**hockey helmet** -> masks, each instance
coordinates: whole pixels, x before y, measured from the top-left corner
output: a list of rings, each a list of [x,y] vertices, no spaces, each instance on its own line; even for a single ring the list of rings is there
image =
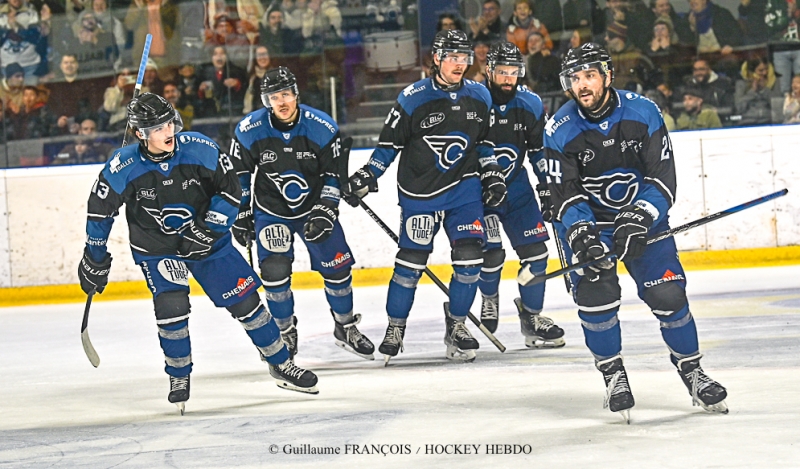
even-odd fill
[[[443,30],[438,32],[434,38],[431,50],[433,55],[438,55],[441,61],[450,53],[467,54],[467,65],[473,64],[474,53],[472,45],[465,32],[458,30]]]
[[[510,42],[501,42],[492,45],[487,55],[487,65],[490,72],[494,72],[497,65],[515,66],[519,68],[519,73],[518,77],[525,77],[525,61],[521,52],[517,46]]]
[[[183,127],[183,123],[180,115],[165,98],[156,94],[147,92],[140,95],[132,99],[127,107],[129,125],[134,131],[138,131],[142,134],[143,140],[147,140],[153,132],[172,122],[174,125],[174,133],[177,134]]]
[[[577,72],[594,68],[598,70],[604,75],[610,74],[613,81],[613,66],[611,58],[605,48],[598,44],[590,42],[569,50],[565,55],[562,61],[562,70],[559,75],[562,87],[564,91],[570,91],[572,87],[571,76]]]
[[[262,102],[266,108],[271,108],[271,104],[269,98],[271,94],[288,89],[293,91],[295,98],[299,97],[299,92],[295,75],[286,67],[281,66],[276,69],[273,69],[266,72],[261,82],[261,98]]]

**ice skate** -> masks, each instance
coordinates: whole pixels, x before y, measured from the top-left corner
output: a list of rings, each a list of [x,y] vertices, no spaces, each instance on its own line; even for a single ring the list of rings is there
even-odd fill
[[[379,347],[379,352],[384,355],[384,366],[388,366],[389,360],[403,350],[403,341],[406,325],[395,323],[390,317],[388,326],[383,340]]]
[[[564,330],[558,326],[549,318],[537,313],[530,312],[524,308],[521,298],[515,298],[514,303],[517,307],[520,320],[521,331],[525,338],[525,345],[529,348],[558,348],[565,346]]]
[[[466,327],[465,322],[465,318],[454,318],[450,313],[449,306],[449,302],[445,302],[444,305],[446,325],[446,333],[444,338],[444,342],[447,347],[446,352],[446,358],[457,361],[470,362],[474,361],[476,357],[475,350],[479,349],[479,344]]]
[[[276,381],[277,386],[289,390],[312,394],[319,394],[316,385],[318,380],[316,375],[312,372],[296,366],[291,359],[287,359],[286,361],[280,364],[276,365],[269,364],[269,370],[270,374]]]
[[[728,408],[724,400],[727,396],[727,392],[725,388],[717,382],[707,376],[701,367],[699,361],[702,355],[697,355],[679,360],[677,364],[678,372],[692,397],[693,405],[698,405],[708,412],[726,414],[728,413]]]
[[[186,401],[188,401],[190,392],[190,377],[188,375],[184,377],[176,377],[170,376],[170,391],[168,397],[169,402],[176,404],[181,415],[184,415]]]
[[[298,350],[298,333],[296,328],[298,321],[297,316],[292,316],[292,324],[285,330],[281,330],[280,333],[282,339],[286,346],[290,356],[290,359],[293,360]]]
[[[499,315],[499,295],[497,292],[495,295],[491,296],[482,295],[481,312],[481,322],[492,334],[497,330]]]
[[[627,423],[630,424],[630,410],[635,404],[634,398],[630,389],[626,372],[624,368],[622,356],[618,355],[606,360],[596,362],[596,367],[603,375],[607,388],[603,407],[608,408],[613,412],[618,412]]]
[[[370,340],[357,329],[356,325],[361,321],[361,314],[354,314],[351,322],[347,324],[342,324],[335,320],[334,336],[336,345],[345,350],[368,360],[374,360],[373,351],[374,353],[374,345]],[[335,313],[331,311],[334,316],[335,319]]]

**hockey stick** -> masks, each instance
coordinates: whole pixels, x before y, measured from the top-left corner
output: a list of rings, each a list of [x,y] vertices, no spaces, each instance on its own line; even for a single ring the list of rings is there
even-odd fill
[[[84,351],[91,364],[96,368],[99,366],[100,358],[90,340],[88,332],[88,322],[90,309],[93,297],[96,292],[93,288],[87,296],[81,327],[81,340]],[[134,99],[140,94],[150,48],[152,39],[152,34],[147,34],[144,46],[136,83],[133,94]],[[125,132],[123,136],[122,147],[126,147],[129,126],[126,122]]]
[[[783,196],[788,193],[788,188],[772,193],[731,208],[706,216],[675,228],[658,233],[652,236],[647,239],[647,245],[652,244],[675,235],[706,224],[719,219],[764,203]],[[616,257],[616,253],[611,253],[602,258],[584,262],[570,266],[561,269],[541,276],[537,276],[528,269],[520,273],[517,278],[517,282],[522,285],[529,285],[543,282],[552,278],[567,274],[576,270],[582,269],[600,261],[612,259]]]
[[[556,231],[554,222],[551,222],[551,226],[554,234],[555,239],[555,243],[558,251],[559,259],[562,269],[568,266],[565,256],[564,250],[561,242],[557,232]],[[565,273],[564,276],[565,285],[567,293],[571,293],[573,285],[572,286],[572,281],[568,273]]]

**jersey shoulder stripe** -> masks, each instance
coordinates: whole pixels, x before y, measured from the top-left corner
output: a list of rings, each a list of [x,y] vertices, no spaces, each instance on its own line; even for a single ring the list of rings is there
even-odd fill
[[[210,138],[198,132],[182,132],[176,135],[177,140],[175,154],[171,159],[178,165],[185,164],[198,164],[205,167],[211,171],[215,171],[218,165],[220,150],[217,144]]]
[[[248,114],[240,121],[236,127],[235,132],[236,137],[242,145],[249,149],[254,142],[263,134],[263,127],[271,128],[267,109],[262,108]]]
[[[650,136],[664,126],[663,117],[659,108],[652,100],[633,92],[627,92],[619,92],[619,98],[623,107],[627,110],[632,111],[637,121],[641,122],[648,126],[648,132]]]
[[[398,96],[397,101],[406,113],[406,114],[411,115],[417,107],[432,100],[441,99],[441,96],[437,95],[436,91],[432,85],[432,78],[425,78],[409,85],[400,92]]]
[[[491,94],[486,86],[477,82],[470,80],[465,80],[463,85],[468,95],[478,100],[483,101],[486,105],[489,110],[492,105],[492,101]]]
[[[304,105],[300,105],[300,112],[302,112],[299,134],[315,142],[319,147],[323,147],[329,143],[339,130],[337,125],[331,117],[323,111]]]
[[[538,94],[533,92],[523,85],[517,87],[517,92],[513,101],[520,103],[520,106],[532,113],[538,118],[542,118],[544,115],[544,107],[541,99]]]
[[[561,107],[547,122],[545,126],[544,139],[544,144],[545,148],[553,149],[562,152],[566,144],[580,134],[581,130],[577,124],[581,117],[578,112],[577,105],[572,99]]]
[[[106,180],[114,191],[120,194],[124,191],[128,180],[132,179],[146,172],[143,167],[143,162],[139,153],[139,143],[134,143],[118,149],[114,151],[101,172]]]

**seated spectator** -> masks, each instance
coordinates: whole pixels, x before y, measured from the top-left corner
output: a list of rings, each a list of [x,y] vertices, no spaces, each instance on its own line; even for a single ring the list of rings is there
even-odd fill
[[[525,79],[529,88],[538,93],[542,93],[561,90],[559,75],[561,69],[561,65],[559,60],[544,49],[545,43],[544,37],[539,32],[532,32],[527,41],[529,51]]]
[[[795,75],[792,80],[791,85],[791,91],[787,93],[784,101],[783,110],[784,124],[796,123],[800,123],[800,75]]]
[[[659,90],[650,90],[645,93],[645,96],[656,104],[660,111],[666,127],[669,132],[675,130],[676,124],[674,119],[671,114],[671,107],[668,100]]]
[[[179,113],[183,122],[183,129],[189,131],[191,128],[195,113],[194,108],[181,93],[177,85],[172,82],[166,82],[163,87],[163,96]]]
[[[667,83],[672,86],[680,84],[683,76],[687,73],[691,66],[692,49],[673,43],[673,25],[667,17],[659,17],[655,22],[653,28],[653,37],[649,46],[644,52],[651,60],[655,68],[654,74],[650,82],[650,88],[654,87],[661,83]]]
[[[205,43],[207,50],[212,51],[215,47],[220,46],[224,47],[228,52],[231,63],[243,68],[247,66],[250,49],[250,43],[248,39],[245,35],[237,33],[236,28],[235,21],[225,14],[221,14],[215,19],[213,31],[206,31],[205,36]]]
[[[499,0],[486,0],[483,2],[482,13],[479,17],[470,19],[469,24],[471,32],[470,39],[474,42],[483,41],[488,44],[501,39],[501,34],[503,34],[506,28],[501,19],[501,6]]]
[[[649,9],[639,0],[606,0],[607,7],[605,11],[605,26],[607,30],[615,23],[624,27],[627,33],[627,37],[626,41],[635,47],[640,50],[645,50],[648,46],[649,41],[651,37],[652,26],[655,19],[653,12]]]
[[[484,82],[486,78],[485,73],[487,62],[487,57],[490,47],[488,42],[482,39],[478,39],[474,43],[473,47],[474,53],[473,63],[466,71],[464,75],[465,78],[478,82]]]
[[[69,133],[69,120],[80,122],[86,119],[97,119],[97,113],[103,102],[103,96],[97,91],[105,88],[109,81],[108,77],[84,78],[80,72],[80,66],[75,55],[71,54],[64,54],[59,63],[59,70],[55,73],[48,75],[45,86],[50,92],[51,99],[47,102],[50,109],[57,119],[58,133]]]
[[[132,98],[136,81],[136,77],[132,71],[126,68],[120,71],[115,80],[114,85],[105,89],[103,100],[103,104],[99,114],[99,126],[101,130],[108,131],[117,131],[126,129],[127,119],[127,106]]]
[[[532,15],[537,18],[542,22],[549,32],[561,34],[559,33],[565,29],[563,22],[561,5],[559,0],[531,0]]]
[[[23,105],[16,113],[7,107],[6,117],[7,121],[6,128],[6,136],[8,140],[19,140],[41,138],[49,136],[53,127],[55,126],[55,119],[46,106],[49,93],[45,90],[30,85],[24,87],[23,94]]]
[[[34,6],[26,0],[10,0],[0,6],[0,64],[7,65],[15,63],[21,66],[24,71],[25,83],[30,84],[36,84],[38,80],[36,73],[42,60],[42,55],[37,49],[44,38],[46,48],[46,36],[49,31],[46,26],[43,30],[39,14]]]
[[[650,5],[653,12],[656,16],[656,22],[660,19],[668,19],[673,26],[671,41],[672,44],[693,45],[696,43],[695,36],[691,29],[688,20],[678,15],[675,11],[669,0],[651,0]]]
[[[266,46],[273,55],[278,57],[298,54],[302,49],[302,43],[297,32],[284,26],[284,15],[281,9],[276,6],[269,9],[265,14],[265,19],[260,27],[259,44]]]
[[[73,30],[61,31],[60,37],[54,45],[59,55],[70,54],[75,56],[80,66],[81,72],[85,75],[108,75],[109,71],[113,69],[119,55],[113,34],[100,26],[94,12],[86,9],[79,17],[78,21],[80,25],[77,34],[71,34]]]
[[[25,76],[25,72],[22,66],[16,63],[6,65],[4,73],[5,78],[0,83],[0,101],[2,101],[3,109],[7,112],[19,113],[23,107],[23,92]]]
[[[240,115],[243,109],[247,78],[245,70],[229,62],[226,50],[223,46],[216,46],[212,52],[212,63],[203,67],[199,75],[200,83],[198,90],[198,95],[202,103],[202,111],[194,109],[198,117],[210,117],[220,115]]]
[[[243,113],[248,114],[253,111],[264,107],[261,98],[261,82],[266,72],[270,68],[271,62],[269,49],[265,46],[261,45],[256,47],[256,60],[253,68],[250,72],[250,77],[244,99],[244,104]]]
[[[689,0],[690,12],[688,16],[690,27],[697,37],[696,44],[698,53],[719,53],[723,55],[727,55],[733,52],[734,48],[743,45],[743,35],[738,23],[730,11],[707,0]]]
[[[158,76],[158,67],[154,60],[148,58],[145,68],[145,71],[142,82],[142,86],[141,93],[149,92],[162,95],[164,83]]]
[[[585,28],[589,29],[589,34],[603,34],[605,25],[604,17],[605,13],[599,6],[596,0],[567,0],[564,4],[562,9],[563,13],[564,28],[568,30]]]
[[[718,109],[727,108],[725,113],[731,113],[733,106],[734,85],[728,77],[721,76],[712,69],[708,60],[704,59],[698,59],[694,61],[691,75],[684,77],[684,86],[697,88],[704,93],[704,101],[705,103]]]
[[[548,31],[544,24],[538,19],[532,16],[532,10],[528,0],[515,0],[514,7],[514,13],[509,22],[506,32],[506,40],[513,43],[519,48],[523,55],[528,55],[527,41],[531,33],[538,32],[544,39],[544,49],[550,51],[554,47]]]
[[[133,32],[133,42],[131,63],[139,63],[139,59],[147,34],[152,34],[152,41],[149,55],[163,70],[180,62],[181,44],[181,38],[178,32],[180,21],[180,10],[173,0],[132,0],[123,22],[128,30]]]
[[[704,104],[703,92],[696,88],[688,88],[684,91],[683,98],[683,110],[675,122],[675,126],[676,130],[687,130],[708,129],[721,128],[722,126],[719,116],[714,108]]]
[[[632,44],[627,41],[627,28],[616,22],[609,25],[606,34],[606,42],[614,67],[614,84],[618,89],[643,93],[645,84],[649,82],[654,68],[651,60]]]
[[[78,134],[76,141],[67,145],[57,153],[51,164],[54,165],[77,164],[104,163],[110,156],[117,146],[113,143],[105,139],[99,138],[97,134],[97,125],[95,121],[91,119],[86,119],[80,123]]]
[[[750,125],[767,124],[772,122],[772,102],[775,97],[778,101],[782,98],[773,67],[766,59],[760,57],[748,60],[742,64],[742,75],[743,81],[736,82],[735,103],[736,113],[741,116],[739,123],[743,125]]]
[[[184,63],[179,67],[176,85],[183,98],[197,111],[202,105],[198,92],[200,81],[196,74],[196,70],[194,64],[190,63]]]
[[[437,24],[437,31],[448,30],[463,30],[463,26],[460,20],[456,14],[452,13],[442,13],[439,17]]]

